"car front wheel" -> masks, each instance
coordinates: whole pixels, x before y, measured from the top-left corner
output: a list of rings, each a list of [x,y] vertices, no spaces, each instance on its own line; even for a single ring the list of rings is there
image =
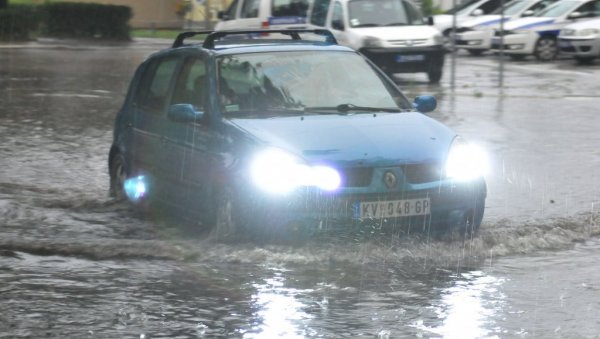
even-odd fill
[[[126,197],[124,189],[124,183],[129,175],[125,159],[122,154],[118,153],[113,158],[110,164],[110,185],[109,192],[110,196],[114,198],[118,201],[125,200]]]
[[[544,36],[539,39],[536,45],[534,53],[537,60],[542,61],[550,61],[555,59],[558,52],[558,49],[556,39],[552,37]]]

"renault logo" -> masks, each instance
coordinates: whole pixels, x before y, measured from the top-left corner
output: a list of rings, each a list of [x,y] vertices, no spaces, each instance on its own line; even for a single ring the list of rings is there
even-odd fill
[[[383,181],[387,188],[390,189],[395,187],[397,183],[397,179],[396,175],[392,172],[390,171],[386,171],[388,172],[385,172],[383,177]]]

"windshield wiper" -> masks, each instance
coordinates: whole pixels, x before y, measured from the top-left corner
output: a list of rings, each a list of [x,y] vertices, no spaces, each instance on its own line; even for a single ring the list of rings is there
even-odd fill
[[[381,25],[374,23],[363,23],[365,24],[360,24],[352,26],[352,27],[356,28],[367,27],[378,27]]]
[[[402,22],[397,22],[393,23],[386,24],[383,26],[403,26],[408,25],[408,23]]]
[[[305,112],[326,111],[331,111],[333,110],[342,113],[346,113],[351,111],[356,112],[398,112],[402,111],[398,108],[387,108],[377,107],[359,106],[349,103],[341,104],[336,106],[326,107],[328,106],[318,107],[305,107],[304,110]]]

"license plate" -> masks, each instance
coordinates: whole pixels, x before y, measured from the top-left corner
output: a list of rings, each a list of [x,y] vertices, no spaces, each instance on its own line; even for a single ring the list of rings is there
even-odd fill
[[[406,62],[410,62],[421,61],[425,60],[425,57],[426,56],[417,54],[418,55],[397,55],[395,59],[398,63]]]
[[[375,219],[415,216],[430,215],[430,198],[420,198],[418,199],[390,200],[391,201],[380,201],[360,202],[360,218],[377,218]]]

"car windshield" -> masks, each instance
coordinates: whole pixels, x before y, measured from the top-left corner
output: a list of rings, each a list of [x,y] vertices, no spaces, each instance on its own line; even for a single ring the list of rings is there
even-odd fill
[[[463,13],[466,11],[468,12],[473,4],[474,4],[481,0],[469,0],[471,1],[466,1],[459,4],[455,7],[445,12],[445,14],[454,14],[454,13],[458,14]]]
[[[412,108],[405,97],[391,84],[382,77],[358,54],[351,52],[336,52],[293,51],[287,52],[252,53],[222,56],[218,60],[220,100],[226,116],[245,117],[267,117],[290,114],[345,112],[399,111]]]
[[[418,10],[414,9],[408,4],[401,0],[353,0],[348,3],[349,21],[351,27],[368,27],[383,26],[406,25],[419,25],[424,24],[423,19]]]
[[[566,14],[577,6],[581,4],[581,2],[575,1],[563,1],[558,2],[555,4],[536,14],[536,16],[541,17],[557,17]]]
[[[517,0],[519,1],[514,1],[509,3],[506,7],[503,8],[501,7],[497,9],[490,14],[494,14],[499,15],[503,14],[507,16],[511,16],[519,13],[526,8],[534,3],[531,2],[526,0]]]

